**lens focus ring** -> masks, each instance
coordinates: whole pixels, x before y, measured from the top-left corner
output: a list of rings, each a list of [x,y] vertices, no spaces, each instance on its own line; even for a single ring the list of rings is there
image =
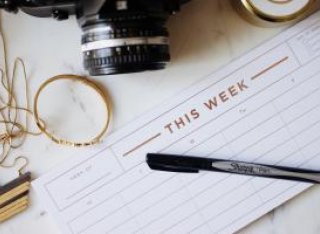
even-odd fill
[[[82,39],[82,50],[84,58],[84,65],[91,75],[100,75],[115,74],[137,72],[147,70],[155,70],[164,68],[166,64],[170,59],[169,50],[168,34],[167,29],[163,27],[164,20],[153,20],[142,19],[134,20],[130,18],[130,20],[112,23],[108,22],[93,24],[84,28],[84,33]]]
[[[118,74],[122,73],[137,72],[145,70],[154,70],[161,69],[165,67],[166,62],[170,60],[169,51],[168,45],[146,45],[140,46],[131,46],[111,48],[107,48],[89,51],[85,52],[84,65],[86,69],[88,69],[91,75]]]
[[[110,66],[117,65],[126,65],[127,63],[131,63],[152,62],[157,62],[160,60],[165,60],[169,59],[169,58],[161,53],[156,54],[152,54],[151,52],[149,53],[134,54],[130,54],[124,55],[126,54],[119,55],[109,56],[97,58],[93,58],[96,57],[94,56],[90,59],[86,60],[86,67],[92,67],[92,66],[96,67],[104,65]],[[163,48],[164,51],[168,48]]]

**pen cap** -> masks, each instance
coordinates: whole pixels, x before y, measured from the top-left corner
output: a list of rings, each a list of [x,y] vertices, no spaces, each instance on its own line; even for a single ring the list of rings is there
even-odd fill
[[[231,0],[232,4],[239,14],[248,21],[256,25],[263,26],[275,26],[293,22],[305,17],[319,8],[319,0]]]
[[[194,160],[190,157],[191,160],[187,160],[184,158],[180,156],[166,154],[148,153],[146,157],[146,161],[150,169],[163,171],[172,172],[196,173],[200,172],[199,171],[199,160]]]

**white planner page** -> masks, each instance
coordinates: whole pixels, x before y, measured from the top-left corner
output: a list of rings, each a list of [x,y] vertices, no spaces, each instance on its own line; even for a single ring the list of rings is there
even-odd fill
[[[157,152],[229,159],[314,169],[320,169],[320,12],[312,16],[278,35],[270,41],[258,47],[219,70],[205,77],[199,82],[166,103],[159,106],[119,131],[107,137],[106,142],[85,155],[78,155],[35,181],[33,185],[47,210],[55,217],[63,233],[76,234],[135,233],[139,234],[170,233],[232,233],[268,212],[312,185],[305,183],[237,175],[225,173],[205,172],[192,174],[151,171],[145,161],[146,153]]]

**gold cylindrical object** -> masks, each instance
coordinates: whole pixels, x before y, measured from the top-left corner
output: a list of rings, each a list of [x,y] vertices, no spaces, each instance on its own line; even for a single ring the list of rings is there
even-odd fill
[[[279,25],[287,23],[296,21],[305,17],[319,8],[319,0],[231,0],[234,7],[240,14],[243,17],[250,22],[262,26],[270,26]]]

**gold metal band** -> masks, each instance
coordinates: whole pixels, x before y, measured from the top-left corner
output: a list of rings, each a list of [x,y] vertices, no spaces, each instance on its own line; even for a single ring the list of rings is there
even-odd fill
[[[244,5],[247,9],[249,11],[253,14],[262,19],[271,22],[286,22],[300,18],[304,15],[310,10],[312,5],[315,4],[315,0],[309,0],[309,1],[303,8],[298,11],[288,15],[278,16],[274,16],[266,13],[260,10],[253,5],[251,0],[246,0],[242,1]],[[285,1],[284,5],[286,3]]]
[[[58,144],[76,147],[81,147],[93,145],[101,142],[101,138],[102,138],[108,129],[111,117],[111,103],[109,97],[98,87],[99,86],[85,77],[74,75],[66,74],[64,75],[59,75],[51,78],[46,81],[41,85],[36,94],[34,100],[34,115],[35,121],[40,130],[48,137],[54,142]],[[38,109],[38,102],[40,93],[50,84],[56,81],[61,80],[66,80],[64,79],[80,82],[85,85],[93,89],[101,97],[103,101],[107,111],[107,115],[106,122],[100,133],[95,137],[87,142],[73,142],[66,139],[59,138],[55,136],[47,130],[46,126],[39,116]]]
[[[230,0],[235,8],[240,14],[242,16],[250,22],[256,24],[260,26],[272,26],[272,24],[284,24],[293,21],[298,20],[306,16],[314,11],[319,6],[319,2],[316,0],[309,0],[307,4],[302,8],[298,11],[294,12],[295,13],[279,16],[269,14],[257,8],[252,2],[252,0]],[[268,1],[283,5],[289,2],[279,2],[270,0]]]

